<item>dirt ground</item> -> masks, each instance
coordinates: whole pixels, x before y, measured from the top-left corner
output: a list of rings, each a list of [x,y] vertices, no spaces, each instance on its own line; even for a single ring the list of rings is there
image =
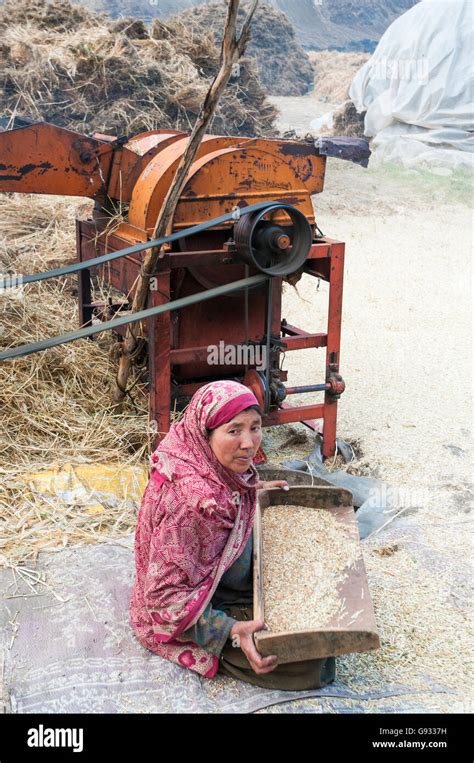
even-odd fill
[[[348,386],[339,404],[338,435],[359,444],[370,473],[387,480],[397,493],[404,520],[402,527],[385,530],[364,543],[364,552],[374,604],[382,636],[382,650],[374,656],[341,660],[347,681],[398,675],[401,681],[425,674],[442,683],[447,677],[457,698],[440,694],[418,699],[427,711],[466,712],[471,707],[467,685],[472,634],[469,630],[469,588],[472,577],[471,451],[472,327],[470,307],[472,295],[472,215],[469,207],[472,191],[468,176],[455,174],[448,178],[376,164],[366,169],[330,158],[327,167],[325,191],[314,199],[317,222],[326,236],[346,242],[346,257],[340,370]],[[295,288],[285,288],[283,318],[309,331],[325,330],[328,300],[328,285],[305,275]],[[316,351],[289,353],[284,364],[292,384],[309,384],[324,381],[324,357]],[[291,107],[284,116],[294,122],[307,119],[308,99],[291,99]],[[380,703],[369,703],[366,712],[382,711]],[[399,712],[407,712],[408,703],[401,703]]]
[[[276,121],[276,126],[281,133],[288,131],[294,131],[299,135],[303,136],[310,131],[310,125],[311,121],[325,114],[334,110],[339,105],[338,101],[333,103],[320,101],[309,94],[305,96],[269,96],[268,99],[272,104],[278,108],[280,113]]]
[[[471,348],[472,329],[470,312],[472,220],[469,205],[469,183],[463,175],[450,178],[423,175],[389,166],[364,169],[350,163],[328,159],[324,193],[313,198],[318,225],[328,237],[346,242],[346,258],[341,359],[341,369],[348,386],[339,405],[339,428],[345,437],[363,439],[363,450],[383,469],[386,477],[432,486],[434,479],[458,481],[467,478],[469,440],[471,435],[469,411],[472,357]],[[288,321],[296,316],[303,329],[317,330],[326,318],[328,285],[307,275],[295,287],[286,287],[283,312]],[[307,362],[302,361],[302,353],[289,353],[287,363],[294,384],[320,380],[322,365],[312,371],[311,351],[305,351]]]

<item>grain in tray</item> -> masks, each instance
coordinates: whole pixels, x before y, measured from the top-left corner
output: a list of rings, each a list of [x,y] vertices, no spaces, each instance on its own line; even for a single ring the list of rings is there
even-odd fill
[[[344,612],[344,602],[338,592],[338,587],[346,578],[350,567],[360,558],[359,539],[328,510],[290,505],[268,507],[263,511],[262,522],[263,544],[263,576],[265,621],[272,632],[322,628]]]

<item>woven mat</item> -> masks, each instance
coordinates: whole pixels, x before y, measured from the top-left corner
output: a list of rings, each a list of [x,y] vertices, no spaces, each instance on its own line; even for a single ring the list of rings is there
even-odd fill
[[[133,534],[119,544],[79,546],[55,552],[43,552],[39,556],[35,571],[42,573],[43,579],[30,587],[11,570],[0,571],[0,591],[2,599],[0,618],[0,677],[3,671],[3,689],[0,693],[0,711],[11,713],[250,713],[278,705],[278,712],[364,712],[364,700],[381,699],[380,712],[396,711],[400,713],[400,697],[407,696],[406,712],[423,711],[409,686],[388,686],[376,695],[350,690],[337,682],[320,691],[288,692],[261,689],[220,675],[213,680],[205,679],[144,649],[135,638],[129,623],[128,607],[134,575]]]

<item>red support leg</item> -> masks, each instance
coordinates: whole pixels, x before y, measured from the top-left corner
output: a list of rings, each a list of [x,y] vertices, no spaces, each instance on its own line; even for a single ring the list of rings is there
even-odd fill
[[[327,382],[331,373],[339,373],[340,355],[340,345],[342,314],[343,280],[344,274],[344,251],[345,247],[343,243],[336,243],[331,247],[331,257],[328,320],[328,330],[326,364],[326,380]],[[324,420],[322,454],[325,459],[334,456],[336,448],[337,399],[332,395],[325,392],[324,409]]]

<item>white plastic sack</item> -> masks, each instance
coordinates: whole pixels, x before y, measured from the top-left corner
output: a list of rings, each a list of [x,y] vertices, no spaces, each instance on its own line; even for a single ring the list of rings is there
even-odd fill
[[[350,96],[358,111],[366,111],[365,134],[372,138],[376,157],[401,163],[407,166],[416,165],[454,167],[473,166],[474,137],[473,132],[473,5],[472,0],[423,0],[392,23],[381,39],[372,57],[355,76],[350,89]]]

